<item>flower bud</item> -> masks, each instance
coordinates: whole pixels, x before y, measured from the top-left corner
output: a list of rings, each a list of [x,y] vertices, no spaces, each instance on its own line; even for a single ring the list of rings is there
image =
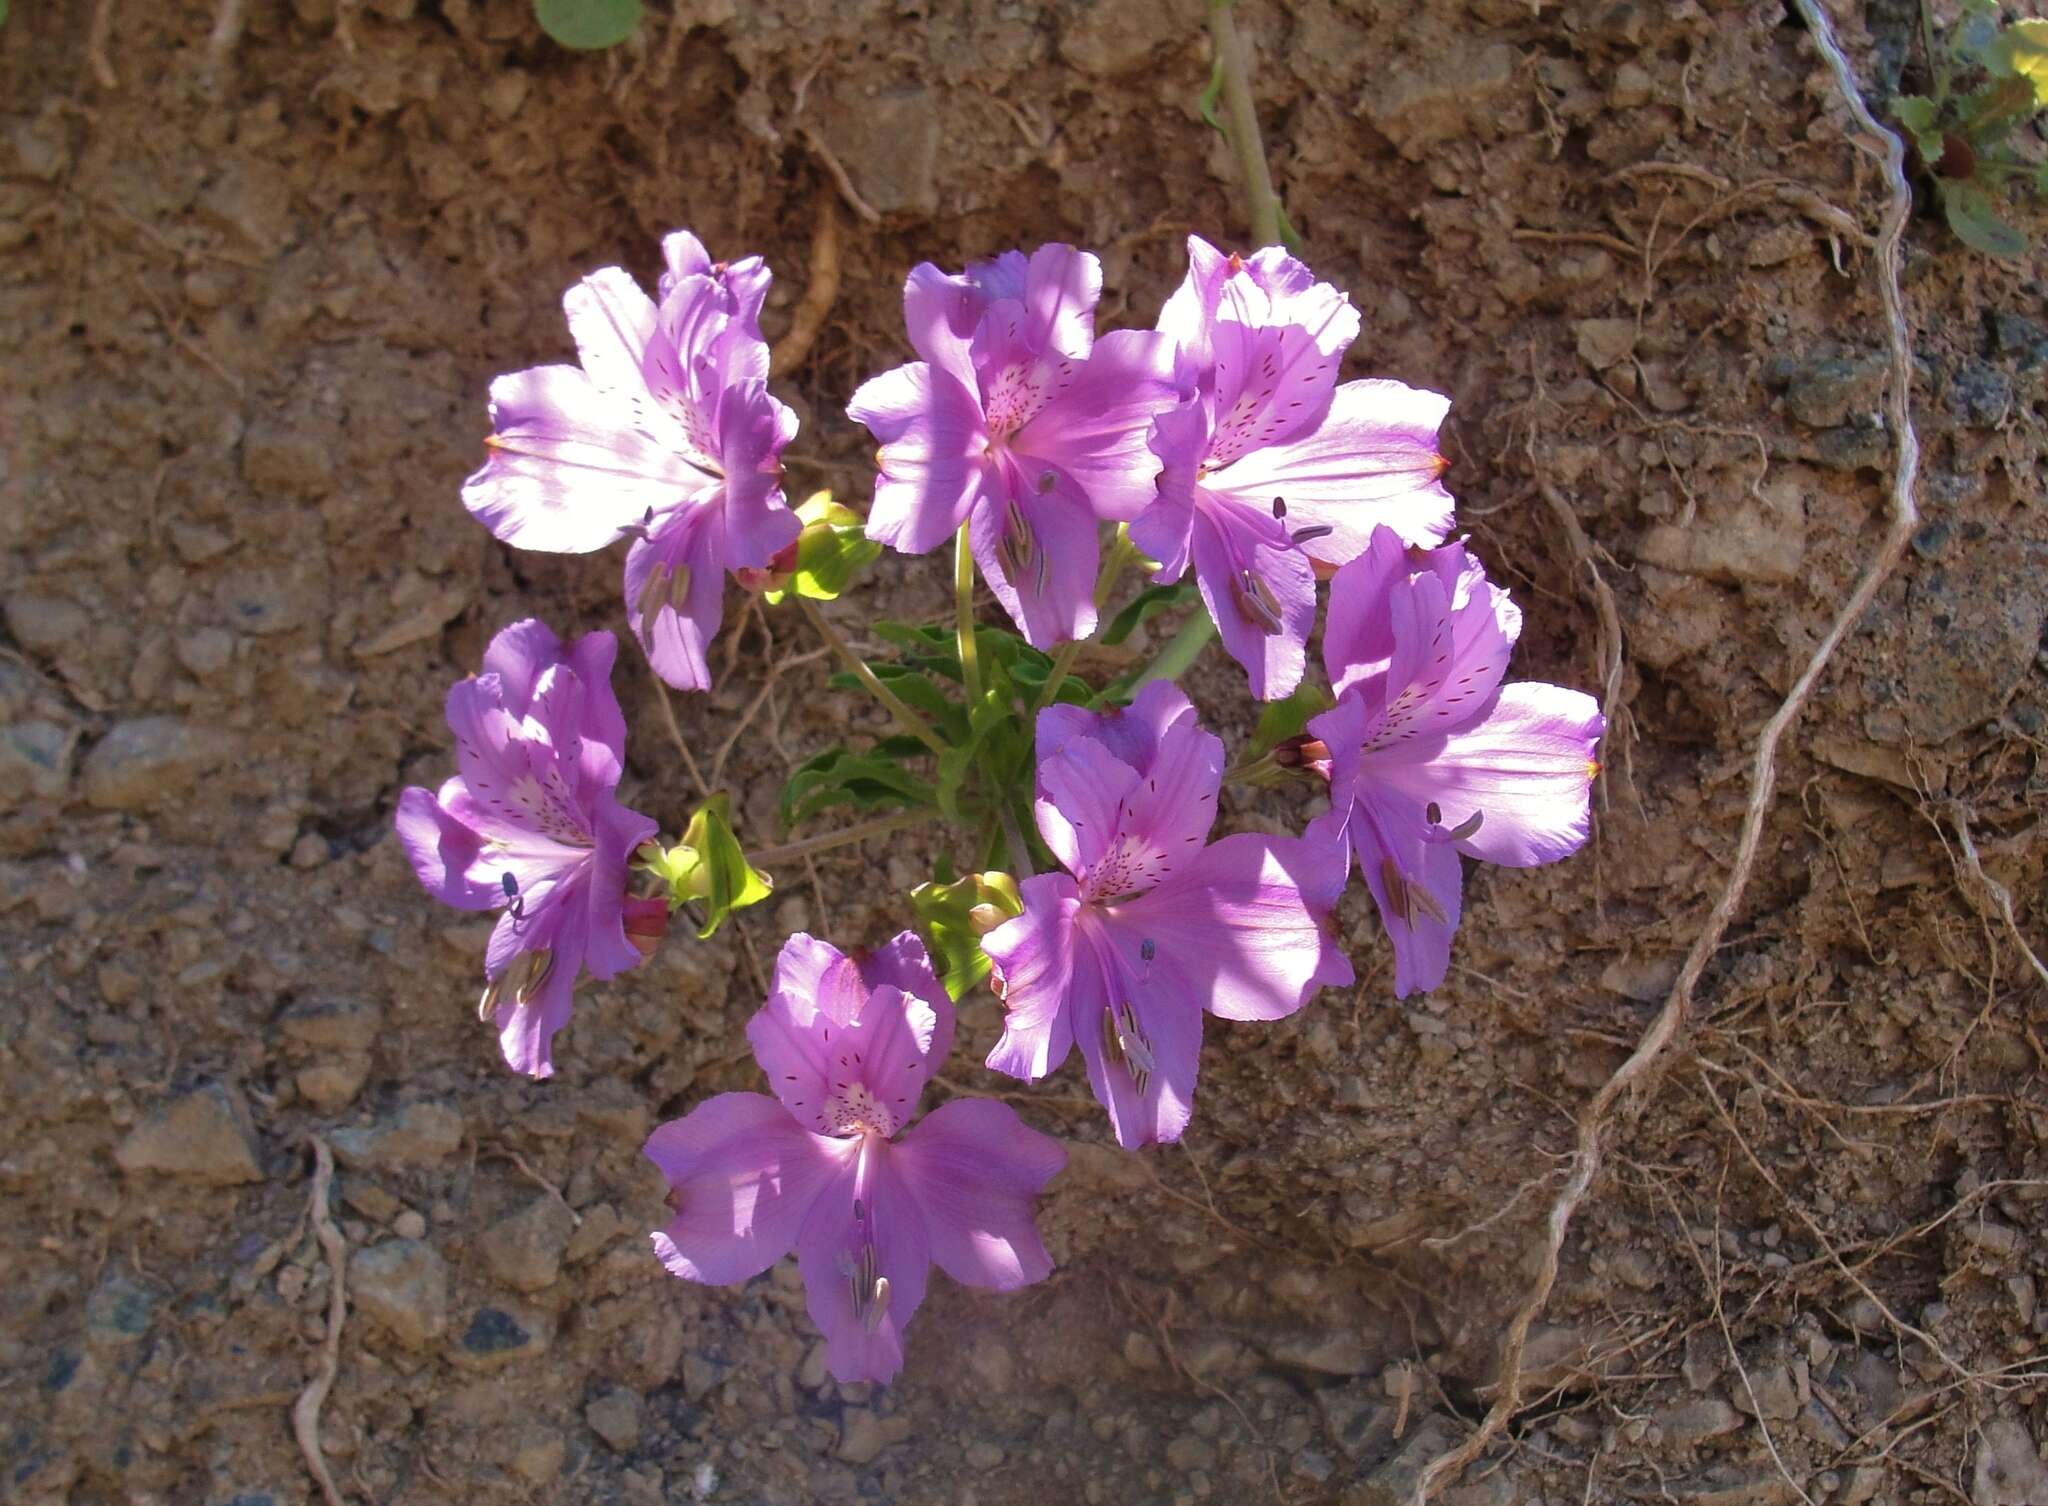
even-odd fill
[[[628,899],[623,906],[622,918],[625,936],[644,960],[652,956],[665,935],[668,925],[669,912],[667,904],[659,898]]]

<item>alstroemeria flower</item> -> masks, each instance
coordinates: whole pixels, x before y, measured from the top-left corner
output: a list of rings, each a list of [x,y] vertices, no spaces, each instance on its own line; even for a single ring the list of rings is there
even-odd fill
[[[764,566],[796,537],[799,526],[780,489],[779,454],[797,430],[795,415],[767,393],[768,351],[757,321],[771,275],[758,257],[714,265],[694,236],[680,231],[667,237],[658,306],[622,268],[602,268],[567,291],[563,303],[582,366],[548,365],[500,376],[491,387],[492,434],[486,463],[463,485],[464,504],[498,539],[522,548],[582,554],[631,536],[623,577],[629,624],[662,679],[682,690],[709,687],[706,651],[720,624],[725,573]]]
[[[609,683],[617,645],[609,632],[591,632],[566,649],[546,625],[530,618],[499,631],[486,651],[482,673],[453,685],[445,705],[460,772],[435,792],[413,786],[401,794],[394,824],[417,877],[434,897],[461,910],[502,910],[487,947],[480,1015],[495,1021],[507,1064],[536,1078],[552,1075],[550,1039],[568,1020],[579,971],[603,980],[638,965],[666,925],[663,903],[626,897],[628,863],[636,849],[656,835],[657,823],[620,805],[614,795],[623,767],[625,723]]]
[[[1335,381],[1340,359],[1359,331],[1360,317],[1347,298],[1276,247],[1242,261],[1191,237],[1188,277],[1162,310],[1159,328],[1176,339],[1183,376],[1196,382],[1195,398],[1155,419],[1149,443],[1161,463],[1156,499],[1131,523],[1131,541],[1163,566],[1156,579],[1176,580],[1192,560],[1200,590],[1226,648],[1247,670],[1255,698],[1272,699],[1290,694],[1300,682],[1316,607],[1316,567],[1336,568],[1363,551],[1374,525],[1392,526],[1413,544],[1432,545],[1448,533],[1454,512],[1436,439],[1449,399],[1390,380]]]
[[[1171,340],[1152,331],[1115,331],[1097,339],[1092,328],[1102,280],[1096,256],[1063,245],[1046,245],[1028,257],[1015,250],[954,277],[927,262],[912,270],[905,287],[905,323],[919,359],[869,380],[856,392],[847,412],[875,433],[879,474],[868,524],[868,536],[905,554],[927,553],[969,523],[971,548],[986,580],[1024,636],[1040,649],[1094,632],[1099,520],[1128,521],[1150,500],[1158,465],[1146,444],[1150,419],[1177,401]]]
[[[1557,861],[1579,850],[1589,835],[1589,800],[1604,723],[1594,699],[1582,692],[1538,682],[1501,683],[1522,622],[1518,609],[1458,542],[1427,551],[1411,550],[1393,529],[1380,528],[1363,555],[1336,573],[1322,647],[1337,705],[1308,724],[1326,759],[1332,810],[1310,826],[1305,839],[1355,855],[1394,945],[1396,996],[1437,987],[1446,972],[1461,905],[1461,855],[1520,868]]]
[[[826,1338],[828,1367],[839,1382],[888,1381],[902,1367],[902,1334],[924,1296],[931,1262],[964,1284],[1009,1291],[1041,1280],[1053,1267],[1035,1226],[1033,1201],[1066,1161],[1058,1142],[1025,1126],[1012,1109],[988,1099],[954,1099],[913,1124],[923,1088],[951,1049],[954,1012],[915,933],[903,932],[875,953],[852,958],[805,934],[789,937],[777,961],[772,994],[746,1028],[755,1056],[776,1094],[722,1093],[652,1132],[644,1150],[670,1183],[674,1220],[651,1237],[658,1257],[679,1278],[714,1284],[746,1281],[795,1248],[812,1318]]]
[[[1024,911],[982,938],[1008,1013],[1003,1036],[986,1061],[990,1068],[1033,1081],[1057,1068],[1078,1040],[1091,1085],[1125,1148],[1179,1138],[1191,1114],[1205,1011],[1230,1020],[1272,1020],[1294,1013],[1318,986],[1351,982],[1351,967],[1323,929],[1346,878],[1342,852],[1294,839],[1240,833],[1206,845],[1224,766],[1221,740],[1199,728],[1187,698],[1169,682],[1155,682],[1122,711],[1099,716],[1065,704],[1046,708],[1037,719],[1037,825],[1066,872],[1034,876],[1020,886]]]

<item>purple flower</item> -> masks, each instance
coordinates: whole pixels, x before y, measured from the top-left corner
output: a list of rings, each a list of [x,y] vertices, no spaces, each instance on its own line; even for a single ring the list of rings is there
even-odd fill
[[[1240,833],[1206,846],[1223,768],[1222,744],[1196,725],[1194,709],[1177,687],[1156,681],[1125,710],[1098,716],[1064,704],[1040,712],[1037,727],[1038,830],[1067,871],[1029,878],[1020,887],[1024,910],[982,939],[1007,1009],[1005,1030],[986,1065],[1032,1081],[1056,1069],[1077,1040],[1094,1090],[1124,1147],[1178,1139],[1191,1113],[1205,1011],[1230,1020],[1272,1020],[1292,1014],[1318,985],[1350,983],[1350,966],[1323,930],[1344,884],[1342,850],[1292,839]]]
[[[546,625],[530,618],[501,630],[486,650],[483,673],[453,685],[446,706],[460,772],[435,793],[417,786],[403,791],[396,813],[397,834],[420,881],[438,900],[462,910],[502,910],[486,951],[487,982],[478,1012],[496,1023],[507,1064],[536,1078],[552,1075],[550,1039],[567,1022],[579,970],[603,980],[638,965],[665,923],[665,905],[626,898],[628,860],[639,846],[657,835],[657,823],[618,804],[614,792],[622,771],[625,724],[609,682],[617,646],[609,632],[591,632],[566,649]]]
[[[776,1096],[737,1092],[718,1095],[652,1132],[644,1150],[671,1184],[672,1222],[652,1236],[655,1252],[675,1276],[716,1285],[745,1281],[795,1248],[812,1318],[827,1339],[829,1369],[840,1382],[887,1381],[902,1367],[902,1334],[922,1300],[931,1262],[962,1283],[1008,1291],[1041,1280],[1053,1267],[1034,1223],[1033,1200],[1066,1161],[1059,1143],[1025,1126],[1011,1108],[987,1099],[953,1099],[913,1125],[923,1087],[950,1050],[954,1012],[916,935],[905,931],[877,952],[853,959],[806,935],[791,936],[782,948],[770,996],[746,1031]]]
[[[1365,554],[1336,572],[1322,650],[1338,703],[1308,726],[1327,751],[1332,811],[1311,825],[1306,839],[1355,854],[1394,947],[1396,996],[1433,988],[1443,981],[1460,912],[1462,855],[1521,868],[1558,861],[1588,840],[1590,788],[1604,722],[1592,697],[1544,682],[1501,683],[1520,628],[1520,612],[1459,542],[1426,551],[1408,549],[1394,529],[1379,528]]]
[[[765,566],[800,530],[780,490],[779,454],[796,432],[795,415],[767,393],[768,352],[757,321],[771,275],[758,257],[714,265],[694,236],[678,231],[665,239],[659,306],[621,268],[603,268],[569,289],[563,301],[582,367],[548,365],[500,376],[492,385],[490,454],[464,485],[464,504],[497,538],[519,547],[565,553],[591,552],[630,535],[623,582],[629,623],[662,679],[683,690],[708,687],[707,647],[719,627],[725,572]]]
[[[877,436],[879,476],[868,524],[869,536],[906,554],[927,553],[968,523],[970,544],[984,577],[1026,639],[1041,649],[1094,632],[1099,520],[1128,521],[1150,500],[1158,465],[1147,446],[1148,422],[1180,397],[1171,380],[1172,342],[1153,331],[1116,331],[1096,339],[1092,326],[1102,278],[1096,257],[1064,245],[1046,245],[1027,258],[1015,250],[954,277],[926,262],[912,271],[905,287],[905,316],[917,360],[871,379],[856,392],[847,412]]]
[[[1156,499],[1131,524],[1131,541],[1162,565],[1158,580],[1177,579],[1192,561],[1202,595],[1227,649],[1245,666],[1256,698],[1287,696],[1299,684],[1316,608],[1315,571],[1340,566],[1363,550],[1375,524],[1390,525],[1411,543],[1434,544],[1451,528],[1453,502],[1439,480],[1447,464],[1437,451],[1437,433],[1449,400],[1387,379],[1336,383],[1339,360],[1359,331],[1360,317],[1347,298],[1276,247],[1242,261],[1190,237],[1188,278],[1163,308],[1158,327],[1177,342],[1181,376],[1196,387],[1193,400],[1156,418],[1149,441],[1161,464]]]

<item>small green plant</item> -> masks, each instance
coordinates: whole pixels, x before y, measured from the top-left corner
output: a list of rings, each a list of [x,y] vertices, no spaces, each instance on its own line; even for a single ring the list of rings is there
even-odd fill
[[[1929,0],[1922,0],[1921,20],[1932,94],[1899,96],[1892,102],[1892,115],[1904,127],[1939,195],[1949,226],[1969,247],[2008,259],[2026,254],[2026,239],[1996,213],[1996,194],[2014,179],[2030,181],[2037,191],[2048,191],[2048,165],[2024,161],[2007,143],[2008,136],[2048,107],[2048,20],[2028,19],[2003,27],[1996,0],[1964,0],[1964,15],[1937,47]]]
[[[624,42],[639,25],[643,12],[642,0],[534,0],[535,17],[544,32],[559,45],[576,50],[600,50]]]

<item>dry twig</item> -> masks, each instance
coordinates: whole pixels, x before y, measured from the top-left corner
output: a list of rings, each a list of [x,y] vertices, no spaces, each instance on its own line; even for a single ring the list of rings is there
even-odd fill
[[[316,1160],[307,1218],[328,1262],[330,1277],[328,1316],[319,1369],[296,1399],[292,1413],[293,1432],[309,1470],[320,1487],[327,1506],[346,1506],[326,1462],[320,1439],[320,1410],[338,1374],[340,1341],[347,1310],[346,1284],[347,1243],[330,1215],[329,1197],[334,1171],[333,1157],[325,1142],[316,1136],[310,1138]]]
[[[1834,74],[1841,96],[1865,134],[1857,145],[1881,156],[1891,196],[1879,232],[1877,255],[1890,358],[1885,408],[1898,447],[1890,492],[1891,520],[1862,577],[1757,741],[1750,795],[1738,847],[1723,890],[1689,954],[1667,1000],[1635,1049],[1580,1114],[1573,1171],[1549,1212],[1535,1282],[1509,1324],[1498,1369],[1504,1381],[1483,1422],[1463,1443],[1432,1460],[1419,1476],[1411,1500],[1421,1506],[1497,1437],[1519,1404],[1521,1359],[1530,1326],[1546,1303],[1557,1278],[1560,1253],[1573,1217],[1599,1172],[1607,1114],[1623,1093],[1648,1076],[1687,1019],[1696,985],[1733,920],[1744,896],[1775,791],[1779,743],[1797,718],[1838,646],[1857,623],[1894,568],[1918,524],[1914,495],[1920,450],[1909,412],[1912,372],[1911,339],[1899,286],[1901,240],[1913,204],[1900,139],[1880,127],[1862,100],[1849,65],[1817,0],[1796,0],[1813,38]]]
[[[849,206],[861,219],[871,224],[879,224],[882,216],[862,198],[843,165],[820,134],[808,125],[800,128],[802,138],[808,148],[827,170],[838,190]]]

